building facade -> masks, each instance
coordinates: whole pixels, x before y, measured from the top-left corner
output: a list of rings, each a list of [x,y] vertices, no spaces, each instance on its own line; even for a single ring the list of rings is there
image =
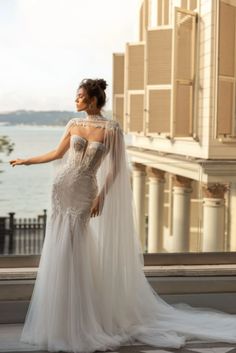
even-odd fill
[[[132,184],[137,216],[137,226],[144,252],[152,253],[165,252],[201,252],[236,251],[236,111],[235,107],[236,95],[235,85],[236,77],[236,0],[145,0],[141,3],[139,17],[139,37],[136,43],[126,43],[125,53],[113,53],[113,115],[119,122],[125,133],[132,134],[132,143],[126,147],[132,162]]]

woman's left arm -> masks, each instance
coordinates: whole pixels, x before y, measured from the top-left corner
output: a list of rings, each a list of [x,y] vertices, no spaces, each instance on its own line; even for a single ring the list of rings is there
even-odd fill
[[[49,152],[45,154],[38,156],[26,159],[18,159],[10,160],[9,162],[12,166],[13,167],[16,165],[27,165],[43,163],[47,163],[57,159],[62,158],[62,157],[68,149],[70,144],[70,130],[66,135],[61,141],[56,149]]]

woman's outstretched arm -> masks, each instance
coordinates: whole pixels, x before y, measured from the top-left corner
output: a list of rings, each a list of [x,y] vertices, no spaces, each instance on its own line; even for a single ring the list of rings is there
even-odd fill
[[[27,165],[43,163],[47,163],[57,159],[62,158],[62,157],[68,149],[70,144],[70,132],[67,132],[69,133],[65,136],[56,149],[49,152],[45,154],[26,159],[20,159],[10,160],[9,162],[12,166],[13,167],[16,165]]]

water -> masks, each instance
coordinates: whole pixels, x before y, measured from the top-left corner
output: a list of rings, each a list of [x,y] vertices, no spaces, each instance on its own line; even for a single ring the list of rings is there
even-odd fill
[[[17,158],[27,158],[32,157],[46,153],[54,149],[57,145],[64,130],[64,126],[37,126],[17,125],[15,126],[0,126],[0,135],[7,135],[15,144],[13,152],[8,156],[0,153],[0,158],[4,163],[0,163],[0,168],[3,172],[0,173],[0,216],[5,216],[10,212],[15,212],[17,217],[34,217],[42,213],[43,208],[49,210],[50,204],[50,193],[53,174],[52,172],[53,168],[51,163],[35,164],[27,166],[23,165],[12,167],[8,161]]]
[[[0,154],[0,158],[4,163],[0,163],[0,168],[3,172],[0,175],[0,216],[7,216],[9,212],[16,212],[15,217],[35,217],[43,212],[43,208],[49,210],[50,206],[50,198],[53,173],[53,168],[52,163],[35,164],[27,166],[23,165],[12,167],[8,161],[17,158],[27,158],[37,156],[48,152],[54,149],[58,144],[64,130],[64,126],[48,126],[17,125],[13,126],[0,126],[0,135],[7,135],[15,144],[14,151],[8,156]],[[126,135],[126,142],[131,142],[131,137]]]

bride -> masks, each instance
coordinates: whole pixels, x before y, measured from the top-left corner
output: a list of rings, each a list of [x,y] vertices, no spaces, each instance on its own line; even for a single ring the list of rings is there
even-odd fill
[[[156,293],[147,280],[143,272],[143,256],[136,230],[129,171],[123,133],[118,122],[104,117],[100,112],[106,101],[105,91],[107,84],[103,79],[88,79],[82,81],[77,92],[76,102],[77,110],[86,112],[86,118],[72,118],[67,124],[57,147],[51,152],[33,158],[10,160],[11,166],[53,162],[55,173],[52,185],[50,214],[47,222],[45,238],[40,259],[36,281],[20,339],[23,342],[36,345],[39,349],[51,351],[86,352],[113,350],[125,343],[131,344],[138,341],[152,346],[178,348],[185,345],[187,340],[201,340],[215,342],[236,342],[236,315],[227,314],[212,308],[195,308],[183,303],[169,305]]]

